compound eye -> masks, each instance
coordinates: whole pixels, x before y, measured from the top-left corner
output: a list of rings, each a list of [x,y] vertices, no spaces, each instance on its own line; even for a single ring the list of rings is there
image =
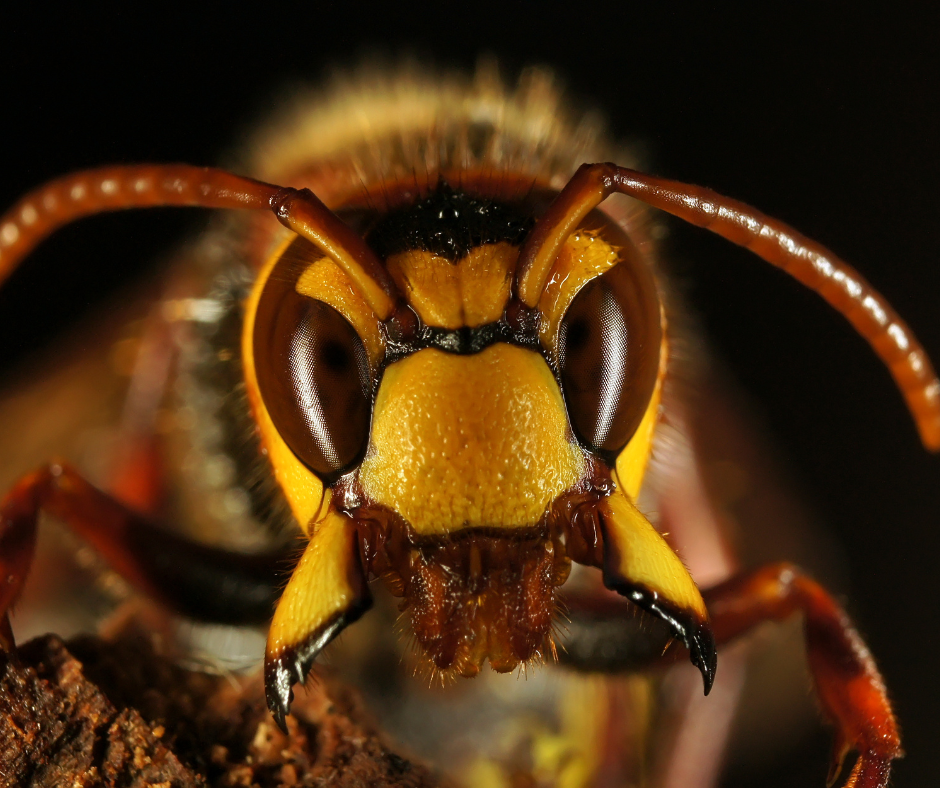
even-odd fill
[[[327,483],[333,481],[356,464],[365,453],[371,417],[371,386],[367,354],[362,342],[349,322],[336,310],[324,303],[299,294],[294,289],[294,276],[283,280],[275,269],[259,302],[254,332],[255,365],[262,398],[276,428],[294,454]]]
[[[644,265],[623,261],[584,286],[573,300],[560,324],[558,360],[562,389],[571,423],[579,439],[590,449],[611,458],[620,453],[637,429],[651,399],[657,378],[662,334],[658,296],[652,277]]]

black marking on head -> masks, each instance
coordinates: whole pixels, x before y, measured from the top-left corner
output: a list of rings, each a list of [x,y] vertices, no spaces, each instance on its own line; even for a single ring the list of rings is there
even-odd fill
[[[427,197],[408,207],[394,210],[380,217],[366,233],[366,240],[379,257],[384,260],[395,254],[415,250],[428,251],[455,262],[478,246],[503,242],[520,245],[535,222],[530,212],[510,203],[473,195],[454,189],[443,181]]]
[[[499,321],[472,328],[446,329],[421,325],[408,340],[394,340],[389,336],[384,363],[388,365],[422,349],[433,348],[456,355],[469,355],[477,353],[496,343],[505,343],[527,348],[540,352],[537,330],[528,325],[512,325],[504,318]]]

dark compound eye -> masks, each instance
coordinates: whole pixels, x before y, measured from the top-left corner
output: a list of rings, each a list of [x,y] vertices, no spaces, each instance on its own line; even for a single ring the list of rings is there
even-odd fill
[[[367,355],[362,342],[351,325],[336,310],[324,303],[298,294],[293,287],[296,279],[275,269],[265,288],[258,306],[254,335],[255,366],[262,398],[276,428],[295,455],[326,482],[333,481],[360,460],[366,448],[371,415],[371,387]]]
[[[658,297],[652,277],[643,265],[624,261],[584,286],[577,295],[561,321],[559,341],[559,368],[563,393],[572,425],[578,437],[588,448],[613,458],[624,448],[635,432],[647,408],[657,378],[662,332]]]

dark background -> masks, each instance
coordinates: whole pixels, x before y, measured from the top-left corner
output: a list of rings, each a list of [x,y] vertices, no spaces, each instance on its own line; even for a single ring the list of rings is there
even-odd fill
[[[393,3],[380,10],[353,3],[260,6],[250,13],[203,9],[56,13],[45,10],[4,12],[0,60],[0,204],[7,205],[28,188],[71,169],[111,162],[170,161],[213,163],[264,112],[284,84],[319,79],[330,65],[354,66],[365,53],[416,53],[432,63],[471,68],[479,52],[495,53],[509,75],[528,63],[553,65],[573,93],[605,111],[616,134],[645,141],[656,173],[707,185],[785,220],[854,263],[909,322],[936,361],[940,359],[938,191],[940,124],[936,13],[913,3],[895,3],[875,17],[829,8],[806,13],[760,6],[733,11],[648,11],[638,3],[533,5],[523,10],[510,3],[446,12],[410,13]],[[892,383],[868,348],[819,298],[738,250],[697,230],[672,224],[668,248],[693,283],[691,293],[708,335],[756,405],[808,495],[844,548],[849,572],[849,606],[882,666],[904,727],[908,758],[897,766],[896,786],[920,786],[936,778],[932,755],[940,738],[936,570],[940,546],[940,460],[924,453]],[[98,218],[64,231],[43,247],[0,293],[0,373],[53,341],[57,332],[99,307],[112,293],[205,219],[163,211]],[[822,732],[786,761],[772,765],[753,785],[823,785],[827,740]]]

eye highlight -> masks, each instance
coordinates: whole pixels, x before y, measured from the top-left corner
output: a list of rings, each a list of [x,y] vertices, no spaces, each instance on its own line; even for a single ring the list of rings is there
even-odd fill
[[[295,455],[326,482],[333,481],[360,460],[366,447],[371,416],[371,383],[367,353],[354,328],[337,310],[322,302],[297,293],[293,285],[294,277],[281,277],[276,269],[259,301],[254,333],[255,360],[259,387],[266,407],[276,428]]]
[[[658,372],[662,331],[658,298],[653,280],[645,267],[624,261],[591,281],[580,290],[562,319],[559,330],[558,365],[562,388],[572,426],[580,441],[594,451],[614,458],[624,448],[639,426],[653,392]]]

